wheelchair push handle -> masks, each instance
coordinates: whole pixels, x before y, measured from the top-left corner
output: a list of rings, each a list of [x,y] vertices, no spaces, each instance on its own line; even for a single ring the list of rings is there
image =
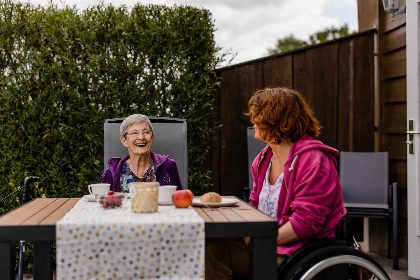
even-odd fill
[[[37,176],[29,176],[24,179],[23,190],[23,201],[24,203],[28,202],[29,194],[29,188],[30,184],[34,182],[38,182],[40,178]]]

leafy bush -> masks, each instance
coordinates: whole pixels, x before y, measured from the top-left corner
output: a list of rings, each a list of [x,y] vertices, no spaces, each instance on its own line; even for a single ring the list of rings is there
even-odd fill
[[[207,190],[211,183],[205,159],[210,147],[212,131],[209,127],[214,111],[213,93],[219,82],[212,70],[224,59],[214,40],[214,28],[210,12],[206,10],[185,6],[136,5],[132,7],[96,6],[79,12],[75,7],[58,8],[53,5],[48,7],[34,6],[7,0],[0,3],[0,197],[18,189],[27,175],[37,175],[41,178],[35,196],[58,197],[79,197],[86,193],[87,185],[100,179],[103,169],[103,124],[105,119],[121,117],[136,113],[157,116],[184,118],[188,121],[189,187],[197,194]],[[19,191],[13,198],[3,202],[0,214],[21,204]]]

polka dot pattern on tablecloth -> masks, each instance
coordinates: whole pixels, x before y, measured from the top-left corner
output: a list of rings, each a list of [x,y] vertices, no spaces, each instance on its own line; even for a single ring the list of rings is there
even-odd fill
[[[133,213],[129,210],[131,206],[129,201],[120,208],[110,209],[104,209],[97,203],[81,200],[56,224],[57,264],[57,279],[173,279],[204,279],[204,220],[191,208],[178,209],[173,206],[160,206],[157,213]]]

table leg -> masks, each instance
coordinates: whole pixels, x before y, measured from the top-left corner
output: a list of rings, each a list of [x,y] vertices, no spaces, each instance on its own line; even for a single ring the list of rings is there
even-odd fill
[[[277,279],[277,265],[276,256],[277,258],[276,249],[276,237],[275,236],[271,237],[254,237],[252,240],[252,280],[265,279]]]
[[[15,260],[16,252],[16,243],[14,242],[0,242],[0,269],[1,279],[7,279],[14,280],[16,277],[15,269],[16,263],[16,258]]]
[[[53,280],[52,254],[52,242],[48,241],[35,241],[34,244],[34,280]]]

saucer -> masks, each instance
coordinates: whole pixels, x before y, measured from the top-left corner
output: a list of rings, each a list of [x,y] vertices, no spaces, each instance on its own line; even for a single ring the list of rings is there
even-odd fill
[[[89,195],[85,195],[82,197],[86,200],[84,201],[92,202],[96,202],[96,198],[95,195],[91,194]]]

